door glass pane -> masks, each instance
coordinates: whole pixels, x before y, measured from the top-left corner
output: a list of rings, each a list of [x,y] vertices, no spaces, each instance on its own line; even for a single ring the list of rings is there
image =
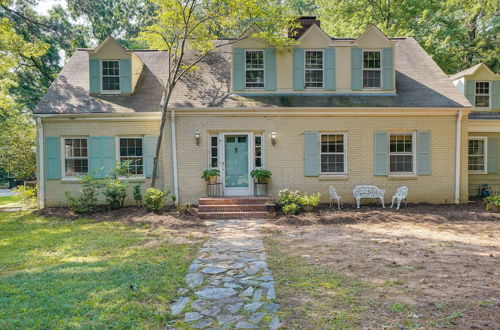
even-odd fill
[[[248,172],[248,145],[246,136],[242,136],[238,137],[226,137],[225,150],[225,186],[229,188],[248,187],[249,183]]]

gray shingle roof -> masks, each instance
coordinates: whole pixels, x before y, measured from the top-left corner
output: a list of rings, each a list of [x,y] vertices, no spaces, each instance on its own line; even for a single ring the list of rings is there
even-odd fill
[[[480,67],[482,63],[479,63],[467,69],[450,76],[449,77],[452,81],[460,78],[466,75],[468,75],[472,74]]]
[[[480,112],[474,111],[469,114],[469,119],[474,120],[500,120],[500,112]]]
[[[429,107],[435,108],[450,107],[470,107],[468,100],[462,95],[445,74],[413,38],[395,38],[396,46],[396,87],[397,95],[337,94],[330,95],[326,93],[313,95],[295,94],[260,94],[247,95],[230,93],[230,62],[229,49],[223,49],[200,64],[200,68],[187,76],[176,87],[170,103],[171,107],[203,108],[218,107],[230,108],[253,107]],[[88,92],[88,53],[84,50],[78,50],[71,58],[35,109],[35,113],[74,113],[103,112],[147,112],[158,111],[162,94],[161,80],[166,78],[168,64],[165,51],[139,51],[135,52],[145,65],[134,94],[126,96],[91,96]]]

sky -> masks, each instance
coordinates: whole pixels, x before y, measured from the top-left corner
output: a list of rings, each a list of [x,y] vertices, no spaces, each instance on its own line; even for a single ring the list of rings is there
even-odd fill
[[[47,14],[47,13],[54,5],[59,4],[63,6],[64,7],[66,7],[66,1],[62,0],[40,0],[38,5],[36,7],[37,11],[42,14]]]

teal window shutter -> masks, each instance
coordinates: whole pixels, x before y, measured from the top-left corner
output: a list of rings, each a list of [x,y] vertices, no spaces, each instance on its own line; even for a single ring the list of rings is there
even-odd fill
[[[335,50],[334,48],[327,48],[324,50],[325,62],[325,90],[332,91],[336,90],[336,84],[335,69],[336,65]]]
[[[362,51],[361,49],[357,47],[353,47],[352,49],[351,47],[351,89],[354,90],[361,90],[362,88]]]
[[[305,131],[304,134],[304,176],[318,176],[319,167],[318,164],[318,144],[319,146],[318,131]]]
[[[491,82],[491,107],[493,109],[500,109],[500,80],[496,80]]]
[[[131,60],[129,59],[120,59],[120,64],[119,68],[120,74],[120,89],[121,93],[132,93],[132,87]]]
[[[293,89],[297,91],[302,90],[304,90],[304,49],[300,48],[294,48],[293,53]]]
[[[393,60],[393,49],[391,48],[384,48],[382,51],[383,73],[382,82],[383,80],[383,89],[386,90],[392,90],[394,87],[394,79],[393,69],[394,71],[393,65],[394,67]]]
[[[475,81],[469,80],[466,81],[465,90],[465,95],[466,97],[472,105],[473,106],[475,106],[475,102],[474,98],[475,92]]]
[[[156,148],[157,144],[158,136],[145,136],[143,139],[143,149],[144,165],[144,169],[145,177],[149,178],[152,177],[154,157],[156,152]],[[158,172],[157,170],[156,176],[158,176]]]
[[[428,131],[424,131],[420,132],[417,132],[417,146],[418,150],[417,159],[417,175],[428,175],[432,174],[431,159],[431,133]]]
[[[266,48],[264,51],[265,78],[264,80],[265,84],[265,89],[268,90],[276,90],[276,53],[275,48]]]
[[[104,178],[114,168],[116,164],[116,160],[115,151],[116,150],[115,137],[111,136],[91,136],[88,140],[89,173],[91,175],[96,178]]]
[[[388,175],[388,153],[389,149],[388,142],[388,133],[383,131],[378,131],[374,133],[374,175]]]
[[[487,172],[490,174],[494,174],[498,173],[498,139],[494,138],[488,138],[487,143]]]
[[[100,61],[97,59],[90,59],[89,62],[89,90],[91,94],[97,94],[101,93],[101,78],[100,65]]]
[[[233,90],[245,90],[245,52],[243,48],[233,48],[232,60],[233,70]]]
[[[61,160],[60,151],[61,153],[60,144],[60,137],[54,137],[47,136],[45,139],[45,157],[46,179],[61,179]]]

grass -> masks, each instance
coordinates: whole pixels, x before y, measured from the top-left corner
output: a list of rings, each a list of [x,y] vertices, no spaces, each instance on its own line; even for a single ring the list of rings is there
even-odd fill
[[[189,263],[194,257],[196,246],[192,244],[173,244],[163,238],[161,232],[138,225],[126,225],[120,222],[97,222],[83,219],[75,221],[41,217],[27,212],[0,213],[0,329],[51,328],[160,328],[174,318],[170,315],[169,303],[176,298],[178,289],[182,286]],[[158,244],[143,244],[154,241]]]
[[[13,203],[14,203],[22,201],[22,197],[18,194],[19,195],[10,196],[6,196],[0,197],[0,205],[8,204]]]

